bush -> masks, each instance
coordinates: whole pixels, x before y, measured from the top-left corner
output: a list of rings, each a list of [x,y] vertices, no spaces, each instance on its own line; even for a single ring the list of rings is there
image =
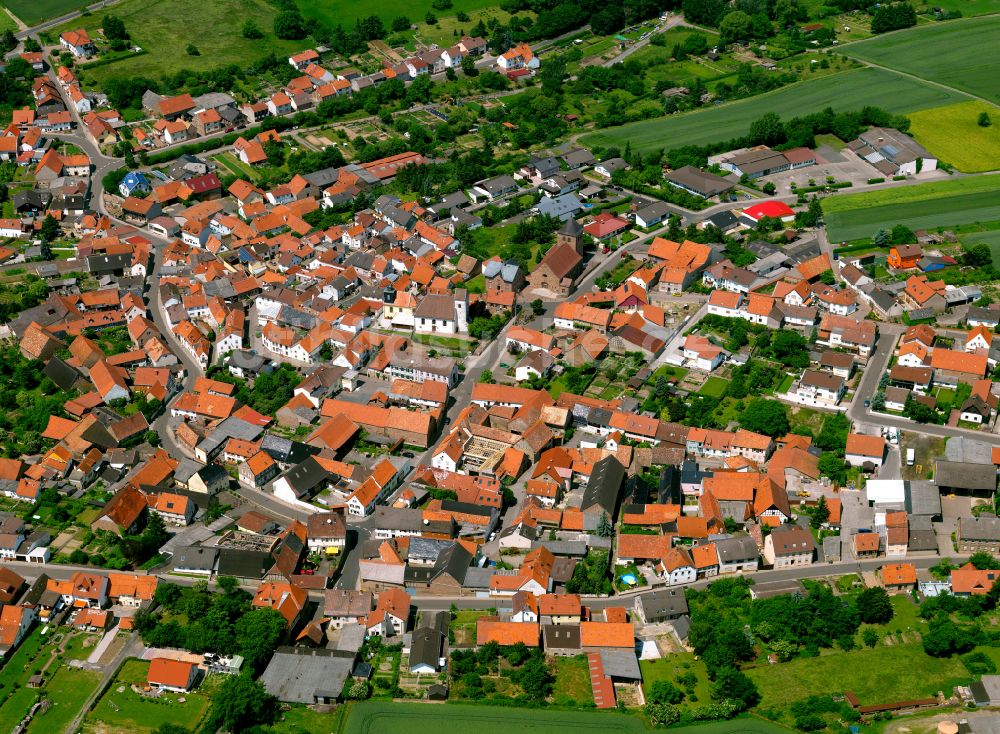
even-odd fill
[[[885,182],[885,178],[883,177],[877,177],[879,178],[874,178],[868,179],[867,183],[870,184],[877,184]]]
[[[980,651],[974,651],[961,656],[961,660],[965,666],[972,675],[980,675],[995,674],[997,669],[995,664],[990,657]]]

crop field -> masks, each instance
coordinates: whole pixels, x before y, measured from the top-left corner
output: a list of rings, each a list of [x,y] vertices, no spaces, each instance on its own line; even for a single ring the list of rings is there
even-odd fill
[[[453,7],[445,12],[432,9],[432,0],[388,0],[376,4],[357,0],[335,0],[319,3],[308,0],[298,0],[299,7],[304,17],[317,19],[332,28],[339,25],[347,29],[353,28],[356,21],[374,14],[381,18],[387,29],[394,18],[404,16],[425,29],[424,18],[427,12],[431,12],[440,17],[455,15],[459,11],[470,12],[476,10],[498,5],[494,0],[453,0]],[[470,28],[476,21],[471,21]]]
[[[905,32],[892,34],[850,45],[840,50],[847,55],[901,71],[977,95],[996,103],[1000,103],[1000,77],[996,72],[1000,59],[1000,44],[996,43],[1000,28],[1000,15],[919,26]]]
[[[147,52],[90,69],[85,64],[78,67],[78,73],[86,85],[100,86],[104,80],[115,77],[148,77],[153,79],[185,69],[196,70],[214,69],[232,63],[245,67],[262,58],[272,51],[279,57],[307,48],[312,41],[283,41],[275,38],[272,31],[276,8],[264,0],[219,0],[212,2],[197,0],[124,0],[113,7],[113,13],[122,19],[134,43]],[[54,36],[70,28],[85,27],[94,36],[104,16],[103,12],[73,21],[52,31]],[[253,18],[266,37],[259,40],[245,40],[239,31],[242,20]],[[199,56],[185,54],[185,43],[178,43],[178,38],[189,39],[200,50]],[[233,18],[241,19],[240,23],[233,23]]]
[[[992,253],[994,267],[1000,267],[1000,230],[992,230],[994,231],[981,232],[962,236],[962,241],[970,245],[981,244],[985,244],[989,245]]]
[[[568,730],[616,733],[647,731],[640,718],[613,713],[598,713],[460,705],[431,706],[419,704],[367,702],[352,707],[344,732],[348,734],[391,734],[403,730],[413,734],[437,734],[444,729],[474,731],[478,734],[507,734],[514,729],[525,734],[549,734],[554,731]]]
[[[870,237],[880,228],[888,229],[897,224],[904,224],[912,229],[929,229],[1000,220],[1000,175],[955,179],[921,185],[880,190],[856,195],[830,197],[822,201],[830,239],[847,241]]]
[[[5,0],[3,4],[27,25],[35,25],[42,21],[60,16],[80,8],[83,3],[79,0]]]
[[[978,172],[1000,169],[1000,108],[978,100],[916,112],[910,115],[911,125],[910,134],[938,159],[947,162],[962,172]],[[978,116],[985,111],[996,123],[986,127],[978,125]]]
[[[914,3],[914,7],[918,13],[931,13],[933,8],[940,8],[947,11],[960,11],[964,17],[969,17],[1000,12],[1000,0],[938,0],[934,2]]]
[[[668,149],[735,138],[746,134],[752,122],[768,112],[776,112],[784,119],[814,113],[832,105],[836,110],[849,111],[858,110],[867,105],[877,105],[895,113],[907,113],[961,101],[963,97],[959,94],[890,72],[876,69],[857,69],[788,86],[778,90],[751,98],[687,113],[634,123],[593,133],[581,139],[585,145],[622,146],[629,141],[633,150],[647,152],[661,148]]]

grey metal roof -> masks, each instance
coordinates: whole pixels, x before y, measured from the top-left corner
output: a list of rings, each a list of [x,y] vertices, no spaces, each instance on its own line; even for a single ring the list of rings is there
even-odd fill
[[[313,704],[318,697],[338,698],[354,664],[354,657],[337,651],[320,648],[284,647],[276,651],[260,679],[266,690],[283,702]]]
[[[959,518],[958,533],[958,538],[962,540],[983,541],[1000,541],[1000,520],[995,516],[982,515],[978,517],[971,516]]]
[[[179,570],[200,571],[212,571],[215,567],[216,561],[219,555],[219,549],[196,546],[188,546],[179,551],[173,559],[172,567]]]
[[[634,651],[611,649],[601,649],[599,652],[605,674],[614,679],[637,681],[641,681],[642,677],[639,664]]]
[[[997,484],[997,477],[996,468],[992,465],[957,462],[938,459],[935,465],[935,482],[938,487],[979,491],[995,491]]]

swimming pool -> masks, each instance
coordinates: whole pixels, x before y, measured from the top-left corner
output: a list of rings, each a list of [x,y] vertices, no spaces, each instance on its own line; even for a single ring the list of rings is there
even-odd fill
[[[628,573],[629,574],[624,574],[620,577],[623,582],[631,586],[636,585],[637,579],[634,574]]]

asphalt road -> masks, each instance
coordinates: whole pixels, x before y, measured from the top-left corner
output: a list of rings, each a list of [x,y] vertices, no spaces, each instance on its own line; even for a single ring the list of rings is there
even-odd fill
[[[756,583],[839,576],[847,574],[876,571],[888,562],[885,558],[874,560],[841,562],[832,564],[818,563],[811,566],[782,569],[763,570],[747,575]],[[448,610],[452,604],[461,609],[484,610],[509,605],[509,598],[495,597],[485,598],[471,597],[425,596],[415,595],[413,599],[415,605],[424,610]],[[642,596],[651,592],[608,597],[582,596],[585,605],[593,609],[621,606],[632,607],[636,596]],[[919,571],[928,569],[942,561],[939,556],[908,556],[905,561],[914,565]],[[727,578],[732,576],[716,576],[677,588],[704,588],[720,578]],[[967,556],[955,554],[951,560],[958,561]]]

